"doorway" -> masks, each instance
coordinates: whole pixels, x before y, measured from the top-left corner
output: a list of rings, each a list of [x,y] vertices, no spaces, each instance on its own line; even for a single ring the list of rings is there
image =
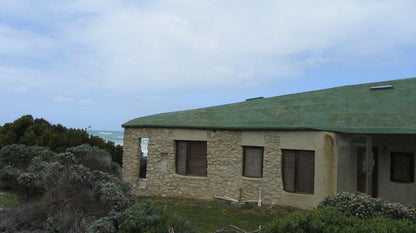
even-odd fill
[[[366,148],[364,147],[358,147],[357,150],[357,167],[356,165],[357,171],[356,170],[357,178],[357,182],[356,180],[357,187],[356,187],[359,192],[365,193],[366,189]],[[373,197],[377,197],[378,195],[378,191],[377,193],[378,188],[377,183],[378,183],[377,179],[378,167],[378,149],[373,147],[372,151],[373,155],[373,159],[372,163],[373,167],[372,172],[372,185],[371,190],[372,188],[371,195]]]

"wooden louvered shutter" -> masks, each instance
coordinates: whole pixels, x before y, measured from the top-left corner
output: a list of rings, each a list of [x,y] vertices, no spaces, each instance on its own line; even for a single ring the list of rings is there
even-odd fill
[[[414,155],[411,153],[406,153],[392,152],[390,158],[391,162],[390,169],[390,180],[393,181],[397,182],[410,183],[414,182]]]
[[[187,161],[187,142],[181,141],[177,141],[176,146],[177,146],[176,151],[177,149],[176,158],[176,173],[182,175],[186,175]]]
[[[294,192],[296,191],[295,186],[295,175],[296,171],[295,169],[296,155],[295,151],[287,150],[282,150],[282,170],[283,182],[284,190],[288,192]]]
[[[201,142],[191,141],[193,142],[188,142],[189,150],[188,159],[189,169],[189,173],[187,174],[194,176],[206,176],[207,174],[207,157],[206,153],[207,149],[207,145],[206,142]]]
[[[263,148],[259,147],[244,147],[244,163],[243,170],[244,168],[243,174],[244,176],[251,177],[259,178],[262,177],[263,161]]]
[[[296,158],[296,192],[310,193],[314,193],[314,163],[315,165],[314,156],[314,152],[312,151],[297,151]]]

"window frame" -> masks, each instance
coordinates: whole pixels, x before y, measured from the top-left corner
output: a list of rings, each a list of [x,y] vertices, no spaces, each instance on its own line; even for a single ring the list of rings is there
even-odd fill
[[[281,166],[282,178],[283,190],[286,192],[293,193],[306,194],[313,195],[315,192],[315,151],[313,150],[305,150],[285,149],[281,149],[282,153],[282,161]],[[302,157],[302,153],[306,153],[305,152],[311,153],[310,155],[312,156],[311,161],[313,161],[313,170],[308,172],[312,173],[311,174],[312,180],[312,190],[311,192],[307,191],[302,191],[304,190],[298,191],[301,189],[298,185],[298,175],[299,171],[298,166],[300,161],[301,161],[300,157]],[[294,153],[292,156],[294,157],[293,168],[293,174],[289,174],[285,174],[287,170],[285,160],[287,160],[289,156],[287,153],[285,156],[285,152],[288,153],[286,152]],[[293,190],[290,190],[286,181],[287,176],[290,177],[290,175],[294,176],[292,181],[293,185]]]
[[[254,146],[243,146],[243,166],[242,175],[243,177],[254,178],[263,178],[264,159],[264,147]],[[260,157],[261,163],[260,172],[260,176],[254,176],[246,175],[246,150],[250,148],[251,149],[261,149],[261,153]]]
[[[390,181],[402,183],[413,183],[414,181],[414,154],[409,152],[391,152],[390,155]],[[396,167],[395,165],[396,161],[395,159],[399,157],[403,157],[408,159],[407,166],[408,164],[407,170],[408,168],[408,177],[405,179],[399,179],[401,178],[395,176],[395,171]]]
[[[179,175],[187,176],[206,177],[207,177],[207,142],[205,141],[201,141],[181,140],[175,140],[175,173]],[[204,160],[203,162],[205,163],[204,170],[199,174],[197,174],[190,171],[195,169],[191,168],[191,157],[194,157],[191,153],[191,148],[190,144],[202,144],[204,152],[203,151]],[[178,168],[179,158],[179,148],[178,144],[181,143],[185,143],[186,145],[185,158],[185,171],[184,173],[180,172]]]

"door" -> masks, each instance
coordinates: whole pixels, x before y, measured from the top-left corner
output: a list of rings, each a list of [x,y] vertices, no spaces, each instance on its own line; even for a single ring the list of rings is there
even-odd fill
[[[357,185],[357,191],[364,193],[365,193],[366,185],[366,148],[364,147],[358,147],[357,150],[357,171],[356,169],[357,179],[356,183]],[[374,147],[372,151],[373,155],[373,159],[372,164],[373,164],[372,179],[372,195],[373,197],[377,197],[377,188],[378,190],[377,184],[377,180],[378,158],[378,149]]]

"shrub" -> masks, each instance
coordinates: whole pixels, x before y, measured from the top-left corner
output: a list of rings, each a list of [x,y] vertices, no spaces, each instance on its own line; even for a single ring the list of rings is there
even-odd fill
[[[40,154],[51,153],[52,156],[36,156],[35,151],[33,156],[25,156],[32,158],[26,167],[16,163],[9,163],[5,159],[7,165],[0,169],[1,184],[6,183],[25,200],[31,202],[23,203],[14,209],[0,212],[0,226],[12,232],[31,230],[42,232],[84,232],[90,223],[111,213],[122,211],[134,203],[134,198],[130,193],[130,185],[112,175],[99,170],[92,170],[97,168],[91,165],[96,160],[98,164],[103,152],[109,157],[107,153],[97,148],[85,145],[76,148],[70,149],[66,153],[56,154],[45,149],[36,148]],[[7,147],[0,149],[0,155],[5,149],[8,154],[17,153],[12,151],[14,147],[19,151],[34,151],[31,146]],[[98,168],[106,170],[114,164],[109,160],[105,163],[101,163]],[[83,163],[90,164],[92,168],[85,167]],[[18,169],[12,166],[20,166]]]
[[[47,160],[52,159],[56,154],[47,148],[35,146],[29,146],[14,144],[3,147],[0,151],[0,189],[20,192],[22,190],[24,195],[31,191],[27,189],[31,184],[34,189],[36,186],[33,179],[29,182],[30,177],[28,174],[24,175],[22,174],[27,172],[34,159],[40,159]]]
[[[407,220],[395,220],[378,217],[369,219],[362,219],[357,217],[344,215],[334,207],[320,207],[312,211],[294,216],[290,216],[276,220],[266,225],[264,229],[260,232],[265,233],[282,233],[303,232],[314,233],[329,232],[333,233],[342,232],[356,233],[363,232],[371,233],[386,232],[407,233],[416,232],[416,226]]]
[[[194,231],[187,221],[177,215],[173,213],[168,210],[161,211],[149,203],[137,204],[127,209],[123,212],[118,214],[115,218],[116,222],[119,223],[118,228],[118,232],[123,233],[145,232],[149,233],[153,233],[168,232],[169,229],[173,229],[176,233],[194,232]]]
[[[96,195],[100,197],[100,201],[109,207],[113,210],[117,211],[121,211],[127,208],[128,206],[132,204],[132,198],[128,195],[126,195],[123,191],[117,184],[109,182],[101,182],[99,190],[99,193]]]
[[[114,233],[116,232],[116,228],[114,226],[113,219],[109,217],[104,217],[100,219],[99,219],[91,224],[88,228],[87,231],[87,233]]]
[[[110,217],[105,217],[98,220],[91,224],[87,230],[88,233],[133,233],[138,232],[155,233],[168,232],[170,228],[174,233],[192,233],[196,232],[190,224],[184,219],[178,215],[166,209],[162,211],[148,203],[141,204],[135,204],[124,211],[113,215]]]
[[[55,125],[51,124],[47,121],[41,118],[35,119],[30,115],[24,115],[13,122],[7,123],[0,127],[0,149],[6,145],[17,144],[22,144],[30,146],[38,145],[38,146],[51,148],[51,150],[57,153],[62,153],[68,148],[80,145],[86,143],[100,148],[111,154],[112,160],[120,165],[122,164],[122,146],[113,144],[115,142],[108,141],[96,136],[92,136],[82,129],[69,129],[59,124]]]
[[[24,200],[28,200],[34,198],[32,197],[38,196],[44,192],[42,185],[39,181],[39,178],[37,174],[33,173],[23,173],[18,176],[16,180],[18,185],[17,189],[19,189],[20,193],[24,195]]]
[[[28,167],[34,157],[46,158],[54,156],[54,153],[47,148],[36,146],[28,146],[17,144],[13,144],[3,147],[0,151],[0,168],[1,168],[7,165],[11,166],[18,169],[24,169]]]
[[[322,201],[319,205],[319,207],[326,206],[330,206],[334,207],[344,214],[348,216],[355,216],[364,219],[372,218],[377,217],[384,217],[392,219],[406,219],[416,223],[416,209],[412,207],[403,205],[403,204],[386,201],[380,198],[373,198],[366,194],[357,192],[356,193],[341,192],[328,197]]]
[[[0,189],[3,190],[15,190],[17,186],[17,177],[23,172],[19,169],[15,168],[8,165],[7,165],[0,169]]]
[[[149,204],[134,205],[135,199],[130,193],[130,185],[117,177],[106,172],[114,170],[114,166],[119,167],[109,159],[109,154],[97,148],[87,145],[83,145],[68,149],[65,153],[56,154],[45,148],[17,145],[1,148],[0,153],[8,156],[3,156],[4,165],[0,170],[1,184],[6,183],[23,197],[28,202],[23,202],[13,209],[0,210],[0,230],[10,232],[102,232],[106,233],[119,232],[142,232],[153,233],[166,232],[171,228],[177,233],[193,232],[188,222],[179,216],[167,210],[161,211]],[[17,161],[15,155],[20,156],[24,161]]]
[[[121,177],[121,169],[116,163],[111,161],[111,155],[97,147],[91,146],[87,144],[83,144],[78,146],[66,149],[66,152],[72,154],[79,162],[79,163],[84,165],[92,170],[98,170],[112,174]]]

